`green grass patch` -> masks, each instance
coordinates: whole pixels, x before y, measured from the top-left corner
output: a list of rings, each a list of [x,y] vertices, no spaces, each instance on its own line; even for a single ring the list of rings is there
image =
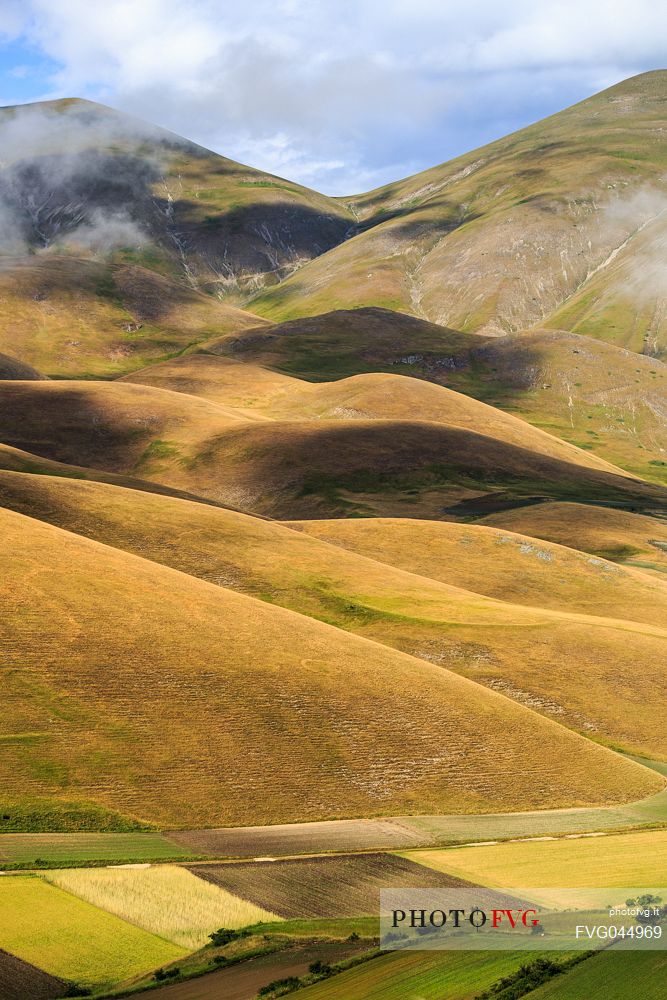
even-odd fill
[[[0,859],[3,853],[1,835],[7,833],[72,833],[76,832],[117,833],[154,829],[150,824],[91,803],[64,802],[38,799],[19,803],[0,802]],[[19,742],[25,745],[32,745],[48,738],[50,734],[34,733],[23,733],[3,737],[0,744]]]
[[[0,868],[41,868],[74,867],[82,865],[117,863],[138,863],[154,861],[166,861],[192,858],[192,854],[171,841],[165,835],[155,832],[101,833],[8,833],[0,836]]]
[[[338,1000],[343,997],[347,1000],[471,1000],[503,977],[512,975],[526,959],[514,953],[493,953],[476,951],[463,953],[447,952],[396,952],[385,954],[299,992],[298,996],[308,1000]]]
[[[667,952],[635,951],[616,952],[610,950],[595,955],[588,960],[566,970],[565,974],[539,987],[529,994],[530,1000],[640,1000],[664,1000],[666,994],[665,985],[667,981]]]
[[[185,952],[173,944],[123,921],[46,883],[39,877],[9,876],[0,880],[0,947],[58,977],[89,987],[103,988],[179,958]]]

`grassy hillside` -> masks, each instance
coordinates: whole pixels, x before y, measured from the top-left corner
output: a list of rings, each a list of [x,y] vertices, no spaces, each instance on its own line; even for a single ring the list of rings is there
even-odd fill
[[[667,155],[662,127],[667,71],[639,75],[536,124],[442,165],[350,200],[361,221],[359,234],[254,301],[252,309],[277,321],[336,309],[373,305],[399,309],[458,330],[507,334],[539,324],[577,292],[585,294],[587,278],[604,276],[605,286],[617,294],[614,271],[606,266],[615,252],[632,238],[639,228],[657,218],[665,205],[658,191]],[[635,328],[634,339],[652,352],[664,349],[664,329],[652,316],[661,313],[662,295],[659,282],[649,291],[650,305],[638,316],[619,316]],[[630,337],[599,322],[589,324],[585,332],[629,344]],[[638,250],[633,263],[641,269],[642,256]]]
[[[384,544],[391,562],[391,524],[380,522],[377,551],[371,559],[277,524],[228,511],[95,484],[5,473],[0,475],[0,504],[220,585],[312,617],[459,672],[576,729],[640,752],[661,756],[666,753],[658,692],[663,689],[665,633],[658,627],[665,619],[664,586],[650,577],[620,571],[610,563],[588,564],[585,557],[559,550],[553,564],[538,557],[546,551],[533,541],[491,541],[491,549],[500,548],[501,565],[496,572],[484,544],[478,552],[459,545],[470,572],[476,571],[479,590],[503,586],[502,560],[506,558],[505,581],[517,570],[517,559],[533,562],[538,605],[551,583],[564,604],[575,604],[567,613],[517,604],[515,583],[506,603],[490,600],[472,590],[450,585],[446,571],[435,569],[440,581],[400,570],[382,561]],[[421,527],[426,548],[436,552],[440,526],[407,521],[403,548],[419,551]],[[363,535],[366,521],[339,526],[342,540],[353,536],[357,523]],[[337,536],[336,523],[316,523],[315,532]],[[442,526],[442,536],[451,530],[474,535],[481,529]],[[607,615],[616,612],[618,618],[582,616],[577,610]],[[582,596],[591,585],[600,602]],[[635,624],[623,618],[648,618],[648,624]],[[570,583],[557,583],[562,573],[572,577]]]
[[[525,532],[534,537],[561,543],[606,559],[653,572],[667,573],[667,526],[662,519],[649,518],[624,511],[572,503],[545,503],[490,515],[481,519],[479,523]]]
[[[8,556],[3,581],[2,645],[5,664],[6,750],[2,760],[2,783],[8,798],[36,795],[66,796],[73,785],[81,797],[168,825],[207,826],[402,812],[487,811],[634,800],[663,786],[660,777],[451,672],[287,611],[206,583],[6,510],[1,518]],[[444,732],[456,732],[456,750],[440,741]],[[540,754],[527,761],[525,745],[540,746]]]
[[[236,333],[262,322],[257,317],[205,295],[177,277],[161,274],[149,267],[47,253],[24,257],[1,257],[0,262],[0,349],[48,375],[62,377],[111,377],[140,368],[154,361],[180,352],[191,344],[224,333]],[[25,378],[24,373],[6,377]]]
[[[667,205],[656,192],[653,196],[653,207],[656,217],[635,233],[606,266],[595,272],[546,320],[545,326],[552,329],[565,330],[591,337],[602,339],[635,352],[664,360],[667,356],[667,328],[665,316],[665,295],[660,278],[661,266],[667,239],[667,224],[664,216]]]
[[[562,977],[558,977],[531,993],[531,1000],[580,1000],[585,997],[589,1000],[631,1000],[639,995],[645,1000],[663,1000],[665,976],[667,972],[667,957],[663,951],[651,952],[624,951],[620,953],[608,951],[591,958],[567,971]]]
[[[25,379],[34,380],[43,378],[33,367],[4,354],[0,354],[0,379],[4,380]]]
[[[54,460],[111,472],[133,472],[147,479],[158,478],[163,466],[178,465],[211,436],[221,433],[231,425],[246,423],[245,415],[230,408],[210,403],[206,400],[128,383],[72,381],[53,382],[3,382],[0,388],[0,438],[8,445]]]
[[[667,496],[664,489],[610,472],[580,466],[503,440],[513,436],[531,446],[535,435],[530,429],[484,414],[496,439],[450,424],[410,420],[271,420],[258,412],[226,406],[198,397],[125,382],[44,382],[0,382],[0,438],[8,445],[51,460],[129,475],[261,514],[291,518],[360,513],[430,517],[480,515],[538,497],[608,504],[643,511],[663,510]],[[447,400],[464,424],[474,403]],[[539,446],[560,454],[559,446],[539,437]]]
[[[141,468],[142,476],[256,513],[281,518],[304,518],[357,515],[404,516],[433,518],[478,516],[542,497],[610,505],[644,512],[663,511],[667,497],[666,489],[549,457],[469,431],[421,421],[359,420],[351,421],[274,421],[232,426],[203,443],[189,461],[154,470]],[[56,447],[49,457],[62,457],[61,445]],[[33,439],[23,445],[34,449],[40,429]]]
[[[497,439],[571,462],[618,473],[619,469],[503,411],[441,386],[421,380],[383,373],[369,373],[326,383],[309,383],[286,377],[251,364],[241,364],[235,360],[206,354],[195,354],[168,361],[131,376],[124,380],[201,396],[210,400],[276,419],[410,419],[417,415],[419,419],[472,430]]]
[[[379,372],[406,375],[445,386],[518,417],[590,454],[611,462],[645,478],[665,481],[666,460],[667,367],[655,358],[643,357],[614,345],[560,331],[537,330],[504,337],[483,337],[464,334],[386,309],[370,308],[330,313],[255,330],[207,344],[205,350],[314,381],[329,381],[362,373]],[[446,405],[425,387],[409,390],[420,408],[436,412]],[[483,421],[482,412],[469,405],[468,413]]]
[[[412,573],[501,600],[525,605],[642,621],[656,625],[667,617],[667,586],[637,571],[623,569],[607,561],[564,546],[539,541],[529,536],[478,525],[398,519],[367,518],[292,522],[292,526],[313,536]],[[0,497],[3,489],[0,476]]]

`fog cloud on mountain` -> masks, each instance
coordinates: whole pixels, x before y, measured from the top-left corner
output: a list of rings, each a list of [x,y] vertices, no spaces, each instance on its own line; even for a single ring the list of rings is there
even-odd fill
[[[92,107],[75,108],[59,113],[37,106],[28,106],[0,117],[0,252],[19,253],[71,246],[101,252],[121,246],[140,246],[150,238],[141,221],[132,217],[131,205],[152,202],[151,185],[162,175],[162,162],[159,156],[160,143],[172,143],[176,138],[149,124]]]

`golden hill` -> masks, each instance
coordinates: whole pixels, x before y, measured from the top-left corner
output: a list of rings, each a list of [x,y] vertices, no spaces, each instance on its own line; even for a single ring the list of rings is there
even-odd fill
[[[356,513],[390,516],[435,517],[480,515],[536,497],[603,502],[644,511],[664,510],[667,493],[660,487],[551,458],[470,431],[419,421],[358,420],[352,421],[269,421],[231,425],[218,436],[212,436],[186,464],[175,464],[157,474],[149,470],[146,477],[253,512],[279,518],[307,518]]]
[[[622,475],[621,470],[509,414],[439,385],[412,378],[383,373],[359,375],[334,382],[308,383],[273,372],[253,364],[242,364],[235,360],[206,354],[194,354],[167,361],[128,377],[124,380],[202,396],[216,402],[253,411],[274,419],[318,419],[341,420],[364,419],[424,420],[466,429],[560,459]]]
[[[221,433],[231,425],[245,425],[248,418],[243,413],[195,397],[122,382],[59,381],[49,382],[0,382],[0,440],[17,448],[58,461],[107,471],[140,473],[142,478],[160,480],[159,473],[163,466],[177,465],[199,448],[209,437]]]
[[[107,376],[127,372],[184,349],[194,342],[206,340],[214,334],[233,333],[257,326],[262,320],[193,289],[189,284],[141,266],[94,261],[51,253],[17,258],[3,257],[0,262],[0,349],[52,376]]]
[[[0,354],[0,380],[39,380],[44,377],[35,369],[31,366],[5,354]]]
[[[514,531],[521,531],[534,537],[572,546],[580,550],[614,561],[651,570],[667,572],[667,524],[662,520],[614,509],[571,503],[544,502],[540,504],[494,514],[481,519],[479,523],[498,526]]]
[[[78,480],[84,480],[121,486],[131,490],[142,491],[219,506],[214,500],[193,495],[185,491],[170,488],[157,483],[119,474],[107,473],[100,470],[76,466],[47,459],[0,443],[0,470],[40,476],[53,476]]]
[[[264,404],[297,390],[304,384],[300,380],[250,363],[244,363],[230,358],[207,353],[188,353],[143,369],[118,380],[202,397],[216,403],[250,411],[249,416],[256,408],[260,413]]]
[[[2,785],[9,797],[62,796],[69,792],[166,825],[252,824],[331,816],[514,809],[629,800],[661,788],[660,777],[481,687],[440,668],[287,611],[212,585],[12,512],[1,511],[0,518],[6,553],[2,583],[3,719]]]
[[[318,382],[369,372],[383,372],[406,375],[448,387],[510,413],[601,458],[647,479],[665,479],[667,440],[667,367],[660,361],[606,343],[562,331],[534,330],[504,337],[486,337],[460,333],[386,309],[369,308],[334,312],[240,333],[205,345],[206,350]]]
[[[404,571],[383,561],[381,550],[372,559],[284,526],[234,512],[94,483],[0,472],[0,505],[215,583],[307,615],[464,674],[572,727],[639,752],[660,756],[667,753],[660,705],[667,634],[656,626],[665,620],[665,587],[648,577],[605,566],[586,569],[576,565],[576,553],[567,553],[555,567],[539,561],[539,570],[527,574],[539,596],[548,589],[551,573],[557,578],[566,565],[574,577],[570,583],[554,587],[568,613],[495,600],[448,582]],[[515,566],[510,555],[496,574],[483,549],[480,557],[464,556],[479,575],[479,592],[492,580],[500,590]],[[582,606],[581,587],[598,573],[594,583],[608,594],[609,607]],[[407,533],[416,536],[422,526],[431,543],[440,526],[408,521]],[[392,523],[381,522],[378,550],[390,543]],[[641,605],[647,625],[622,620]],[[316,524],[313,531],[326,534],[327,525]],[[337,522],[327,523],[333,537],[337,534]],[[591,613],[610,615],[613,607],[616,617],[591,617]],[[339,527],[342,538],[348,533],[345,522]]]
[[[401,519],[365,518],[290,522],[292,526],[309,535],[403,570],[499,600],[529,606],[637,621],[659,626],[667,622],[667,582],[561,544],[539,541],[534,537],[483,525]],[[508,512],[508,518],[539,509],[544,504]]]
[[[319,517],[358,512],[387,516],[439,517],[479,516],[539,497],[602,503],[643,511],[664,510],[667,494],[660,486],[572,463],[458,427],[417,420],[271,420],[255,410],[230,407],[191,395],[125,382],[4,382],[0,382],[0,440],[11,446],[55,461],[138,477],[252,512],[283,518]]]

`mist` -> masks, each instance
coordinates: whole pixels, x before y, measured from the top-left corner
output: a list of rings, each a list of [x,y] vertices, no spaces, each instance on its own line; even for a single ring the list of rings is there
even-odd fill
[[[161,212],[151,187],[162,178],[169,149],[184,145],[184,141],[159,128],[104,108],[78,103],[57,111],[37,105],[0,111],[0,253],[16,255],[71,246],[96,253],[105,253],[121,246],[138,247],[151,240],[151,219]]]
[[[631,299],[636,306],[640,308],[648,303],[667,300],[667,192],[652,186],[642,188],[626,196],[620,196],[605,207],[602,212],[602,225],[616,231],[620,226],[627,235],[607,261],[606,266],[616,261],[622,269],[622,276],[616,287],[621,297]],[[631,247],[631,252],[624,253],[625,249]]]

